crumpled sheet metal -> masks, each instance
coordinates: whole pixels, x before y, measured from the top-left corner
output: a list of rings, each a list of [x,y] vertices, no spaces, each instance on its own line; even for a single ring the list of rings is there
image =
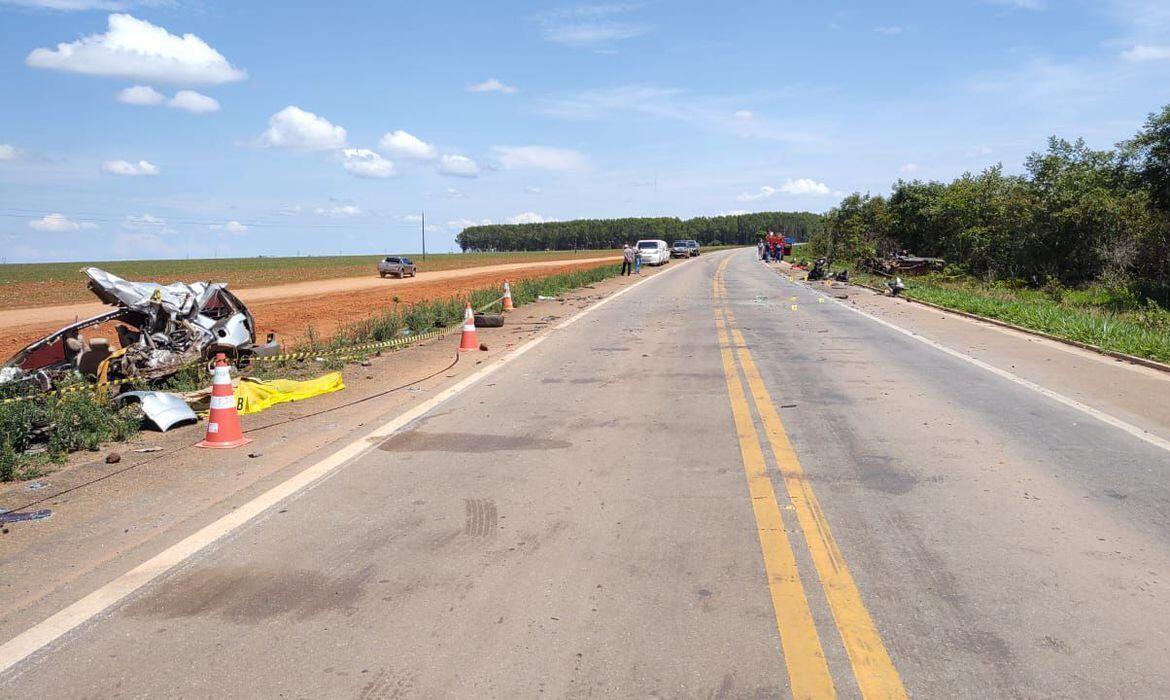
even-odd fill
[[[165,432],[178,423],[197,420],[197,416],[182,397],[170,393],[158,391],[132,391],[120,394],[116,399],[123,401],[129,398],[136,398],[140,401],[143,412],[161,431]]]
[[[132,282],[95,267],[84,268],[85,274],[90,278],[95,287],[94,292],[107,304],[116,305],[120,304],[135,310],[148,313],[154,305],[156,299],[163,309],[172,315],[188,317],[200,307],[203,300],[225,285],[197,282],[189,284],[177,282],[170,285],[163,285],[147,282]]]

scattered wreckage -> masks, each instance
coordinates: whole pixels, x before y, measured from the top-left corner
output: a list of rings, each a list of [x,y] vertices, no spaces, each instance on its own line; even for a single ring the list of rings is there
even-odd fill
[[[946,261],[940,258],[913,256],[906,253],[891,254],[883,258],[873,258],[866,263],[866,267],[874,273],[887,277],[903,275],[911,276],[927,274],[934,272],[940,272],[946,267]]]
[[[89,279],[88,288],[103,302],[116,308],[91,318],[74,323],[28,345],[0,366],[0,384],[27,382],[47,391],[77,375],[104,382],[126,379],[156,380],[166,377],[191,364],[224,353],[243,364],[253,356],[279,354],[280,349],[272,334],[264,345],[256,345],[255,322],[247,307],[222,283],[200,282],[163,285],[146,282],[131,282],[95,267],[82,269]],[[108,323],[117,323],[117,348],[106,338],[86,338],[81,331]]]

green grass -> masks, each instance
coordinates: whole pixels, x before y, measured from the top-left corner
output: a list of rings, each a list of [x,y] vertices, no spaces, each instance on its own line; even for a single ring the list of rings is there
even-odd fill
[[[972,278],[932,275],[920,277],[903,277],[906,296],[947,308],[1001,321],[1061,338],[1095,346],[1103,349],[1170,363],[1170,313],[1151,301],[1143,303],[1100,286],[1074,290],[1053,289],[1043,290],[1028,289],[1009,284],[986,284]],[[873,274],[857,273],[856,281],[884,288],[885,278]]]
[[[947,308],[1001,321],[1061,338],[1091,345],[1107,350],[1170,363],[1170,313],[1151,300],[1143,302],[1124,292],[1099,284],[1079,289],[1067,289],[1055,286],[1044,289],[1028,289],[1018,283],[1006,282],[990,284],[962,274],[935,274],[918,277],[903,277],[906,296]],[[854,281],[885,289],[886,278],[849,268]],[[794,261],[811,263],[815,256],[798,249],[794,251]],[[851,266],[845,264],[833,264],[834,272]]]

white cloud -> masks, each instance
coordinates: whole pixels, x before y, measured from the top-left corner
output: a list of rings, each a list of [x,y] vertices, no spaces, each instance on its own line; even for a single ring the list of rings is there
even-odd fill
[[[214,84],[244,80],[246,72],[231,65],[224,56],[195,34],[172,35],[165,29],[126,14],[110,14],[107,33],[87,36],[70,43],[59,43],[55,49],[38,48],[29,53],[25,62],[30,67],[102,76],[113,76],[177,84]]]
[[[777,192],[776,188],[769,186],[763,186],[756,192],[750,192],[741,194],[737,198],[738,201],[752,201],[765,198],[769,198]]]
[[[467,88],[469,92],[498,92],[508,94],[514,93],[518,90],[513,86],[508,85],[503,83],[496,78],[493,77],[483,82],[472,85]]]
[[[439,173],[444,175],[469,178],[476,177],[479,173],[479,167],[475,161],[465,156],[453,154],[443,154],[440,160]]]
[[[361,214],[361,209],[354,205],[345,204],[347,205],[337,205],[327,209],[318,206],[313,212],[319,215],[342,217],[349,217],[356,216]]]
[[[610,46],[616,42],[643,35],[651,31],[651,27],[619,18],[632,10],[635,6],[612,3],[608,4],[584,5],[547,12],[537,17],[542,37],[548,41],[576,48],[589,48]]]
[[[422,216],[419,214],[407,214],[400,217],[402,221],[409,223],[422,223]]]
[[[386,178],[396,174],[394,163],[369,149],[360,149],[348,148],[342,150],[341,155],[345,169],[354,176],[364,178]]]
[[[788,179],[779,187],[779,191],[784,194],[795,195],[826,195],[830,194],[830,189],[826,184],[807,178],[801,178],[796,180]]]
[[[219,111],[220,105],[218,101],[208,96],[192,90],[179,90],[167,104],[168,107],[180,109],[193,113],[207,113]]]
[[[145,160],[141,160],[135,163],[124,160],[112,160],[103,162],[102,167],[102,171],[108,174],[122,176],[155,176],[159,174],[159,168],[155,165]]]
[[[1162,61],[1166,61],[1170,60],[1170,46],[1158,45],[1138,44],[1123,52],[1122,56],[1125,60],[1133,62]]]
[[[232,233],[244,233],[248,231],[249,227],[235,220],[231,220],[223,224],[213,224],[209,225],[209,229],[214,230],[220,230]]]
[[[971,158],[984,157],[990,155],[994,152],[992,148],[987,146],[976,146],[968,149],[966,153],[967,157]]]
[[[298,205],[293,205],[289,206],[287,205],[278,210],[278,214],[285,216],[292,216],[300,214],[303,210],[302,206]]]
[[[127,104],[143,106],[152,106],[160,104],[166,100],[165,95],[150,86],[140,85],[128,87],[118,92],[116,99],[120,102]]]
[[[379,142],[379,150],[392,156],[405,159],[429,161],[438,157],[438,151],[435,146],[426,142],[403,130],[397,130],[383,135]]]
[[[912,174],[917,172],[920,170],[920,166],[915,163],[908,163],[903,165],[899,169],[899,171],[904,174]]]
[[[464,218],[458,219],[447,221],[447,227],[457,232],[462,230],[468,227],[481,225],[486,226],[493,224],[492,220],[486,218],[479,221],[476,221]]]
[[[19,150],[9,144],[0,144],[0,161],[11,161],[16,160],[19,156]]]
[[[459,190],[455,188],[447,188],[442,194],[443,197],[451,199],[465,199],[469,197],[468,195]]]
[[[734,112],[734,117],[741,121],[751,121],[755,116],[751,110],[742,109]]]
[[[45,232],[63,232],[76,231],[86,229],[94,229],[98,228],[97,224],[90,222],[78,221],[74,221],[59,213],[51,213],[39,219],[34,219],[29,222],[29,226],[35,230]]]
[[[534,185],[527,185],[524,187],[524,191],[529,194],[538,194],[542,193],[542,188],[538,186]]]
[[[893,36],[901,34],[904,30],[903,27],[897,26],[878,26],[873,30],[877,33],[888,36]]]
[[[144,213],[140,216],[128,215],[122,221],[121,225],[124,229],[150,235],[157,235],[174,234],[178,232],[169,226],[167,220],[154,216],[149,213]]]
[[[782,194],[798,196],[807,196],[812,195],[821,196],[830,194],[830,188],[823,183],[807,178],[800,178],[795,180],[788,178],[779,187],[763,186],[756,192],[743,193],[736,198],[740,201],[751,201],[769,198],[777,194]]]
[[[586,164],[585,158],[580,152],[570,149],[557,148],[544,146],[494,146],[493,149],[506,169],[539,169],[559,171],[576,171],[584,169]]]
[[[504,219],[506,224],[527,224],[542,223],[556,221],[556,219],[544,217],[534,212],[524,212]]]
[[[334,125],[326,119],[291,104],[269,118],[269,128],[257,139],[257,144],[263,147],[302,150],[327,150],[345,147],[348,132],[343,127]]]

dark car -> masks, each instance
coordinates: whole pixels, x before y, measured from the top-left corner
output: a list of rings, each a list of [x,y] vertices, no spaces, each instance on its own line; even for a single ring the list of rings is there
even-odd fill
[[[388,256],[379,262],[378,267],[379,276],[383,278],[390,276],[401,278],[408,276],[415,277],[417,273],[416,268],[412,261],[407,257]]]

